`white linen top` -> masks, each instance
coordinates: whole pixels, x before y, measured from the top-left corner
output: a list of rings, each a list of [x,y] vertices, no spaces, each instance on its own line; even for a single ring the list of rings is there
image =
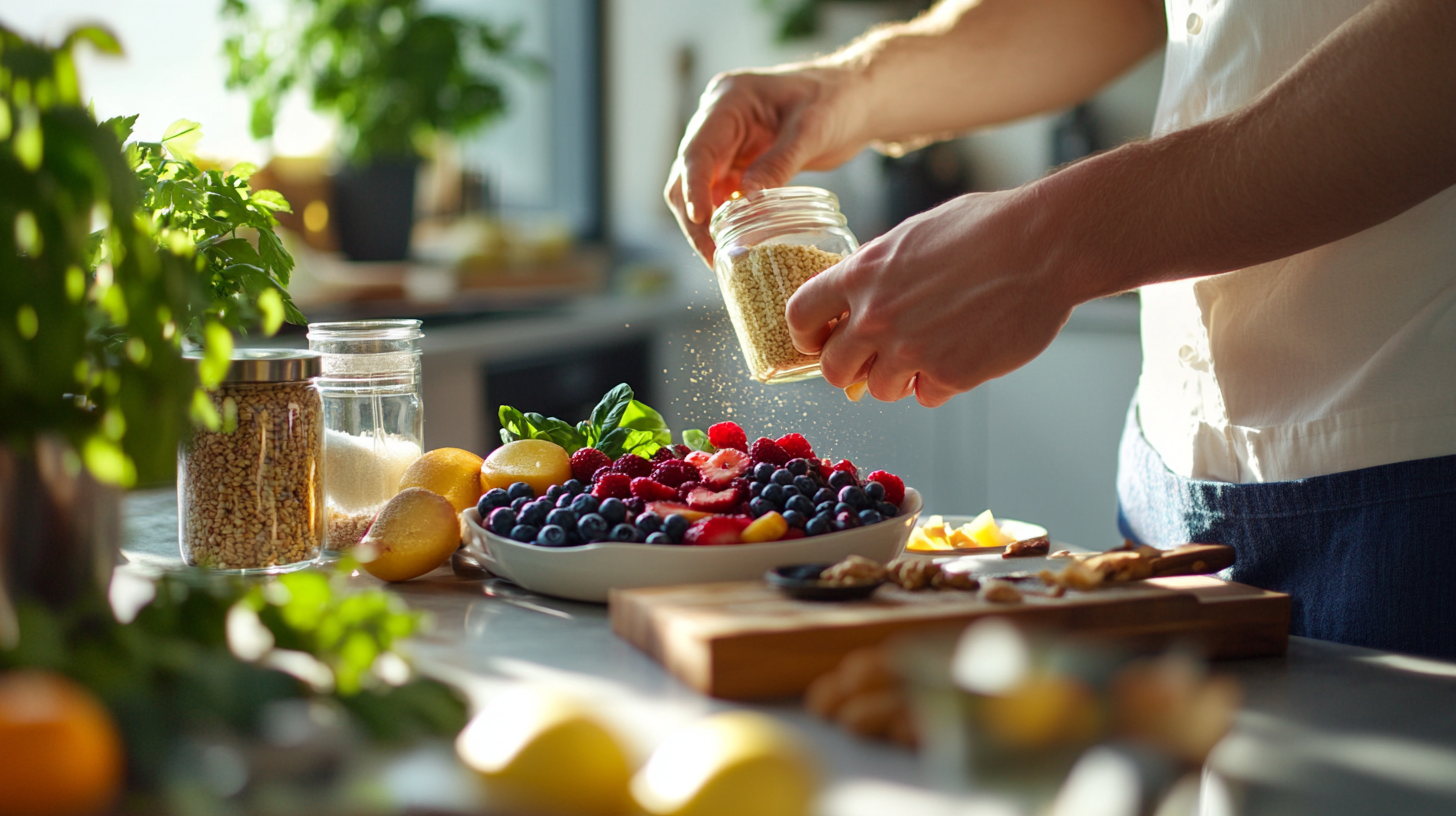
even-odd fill
[[[1363,232],[1291,257],[1216,276],[1146,286],[1141,290],[1144,361],[1138,391],[1139,419],[1144,434],[1169,469],[1182,477],[1240,483],[1283,481],[1456,453],[1456,186],[1393,218]],[[1166,0],[1169,42],[1154,136],[1225,115],[1255,98],[1370,0]]]

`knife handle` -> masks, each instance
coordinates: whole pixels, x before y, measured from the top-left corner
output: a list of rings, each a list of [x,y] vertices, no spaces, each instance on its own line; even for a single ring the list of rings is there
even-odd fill
[[[1153,577],[1208,574],[1219,571],[1233,565],[1236,557],[1234,548],[1228,545],[1214,544],[1188,544],[1165,551],[1165,554],[1154,559],[1151,564]]]

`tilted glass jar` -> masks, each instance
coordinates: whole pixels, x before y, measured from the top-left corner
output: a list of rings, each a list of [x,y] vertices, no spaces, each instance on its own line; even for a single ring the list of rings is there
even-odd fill
[[[753,379],[766,383],[784,383],[820,375],[819,357],[799,352],[791,343],[785,312],[787,301],[804,282],[858,249],[859,245],[839,209],[837,198],[827,190],[811,187],[786,187],[762,191],[729,200],[717,209],[710,223],[710,234],[715,242],[714,266],[728,312]]]
[[[323,398],[324,425],[325,497],[327,519],[326,558],[335,556],[357,545],[382,506],[397,493],[403,471],[421,455],[423,439],[422,372],[420,340],[423,336],[420,320],[401,319],[310,324],[308,335],[310,349],[322,355],[322,373],[318,381]]]
[[[182,557],[188,565],[234,572],[280,572],[307,567],[318,559],[323,541],[323,414],[321,397],[314,381],[320,371],[320,355],[300,350],[237,350],[224,381],[208,395],[221,421],[217,431],[199,427],[178,448],[179,539]]]

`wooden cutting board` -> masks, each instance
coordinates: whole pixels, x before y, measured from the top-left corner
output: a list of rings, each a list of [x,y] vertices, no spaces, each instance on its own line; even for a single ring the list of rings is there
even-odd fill
[[[727,699],[760,699],[798,695],[818,676],[834,667],[848,652],[877,644],[896,634],[962,627],[982,616],[1003,616],[1031,626],[1114,638],[1141,647],[1154,647],[1179,639],[1197,641],[1213,659],[1281,655],[1287,646],[1290,596],[1203,576],[1182,576],[1155,579],[1056,598],[1029,595],[1022,604],[992,604],[960,591],[910,593],[888,584],[867,601],[831,603],[794,600],[760,582],[737,582],[611,591],[610,618],[614,632],[656,659],[683,682],[707,694]]]

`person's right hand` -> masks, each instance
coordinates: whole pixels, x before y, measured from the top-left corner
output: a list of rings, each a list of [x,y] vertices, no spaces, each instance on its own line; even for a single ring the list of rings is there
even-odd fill
[[[799,170],[831,170],[854,156],[867,145],[864,105],[855,92],[856,72],[849,66],[796,65],[768,70],[721,73],[712,80],[686,130],[663,195],[689,241],[711,267],[714,245],[707,231],[712,212],[735,191],[746,193],[785,185]]]

